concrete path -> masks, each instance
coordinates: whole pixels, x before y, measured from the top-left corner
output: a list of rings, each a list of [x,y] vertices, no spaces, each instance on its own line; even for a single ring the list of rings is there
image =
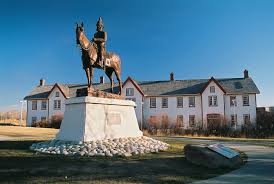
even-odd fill
[[[194,182],[194,184],[274,184],[274,148],[262,146],[257,143],[247,142],[225,142],[213,140],[203,140],[207,143],[221,143],[228,146],[245,152],[248,156],[248,162],[242,167],[237,170],[231,172],[227,174],[206,180]],[[201,140],[186,138],[177,138],[175,139],[180,140],[194,141],[192,142],[198,141],[200,142]]]
[[[7,141],[15,139],[13,138],[15,137],[8,136],[0,135],[0,141]]]

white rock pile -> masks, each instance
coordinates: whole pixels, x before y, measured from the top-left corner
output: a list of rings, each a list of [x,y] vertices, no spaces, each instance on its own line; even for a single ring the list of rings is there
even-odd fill
[[[70,156],[78,155],[79,156],[106,156],[111,157],[115,155],[124,156],[128,157],[134,155],[157,152],[162,151],[168,149],[169,145],[165,143],[145,136],[134,138],[122,138],[101,140],[86,142],[81,142],[63,141],[52,139],[54,140],[37,143],[32,144],[30,148],[31,150],[44,153],[54,154],[58,154]]]

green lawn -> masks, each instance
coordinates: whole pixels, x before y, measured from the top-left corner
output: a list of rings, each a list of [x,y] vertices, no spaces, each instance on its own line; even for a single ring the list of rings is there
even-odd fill
[[[163,152],[130,157],[131,158],[119,157],[115,157],[111,158],[107,157],[66,157],[58,155],[50,155],[31,152],[28,148],[34,141],[28,140],[30,141],[4,141],[0,142],[0,182],[9,183],[186,183],[197,180],[205,179],[228,172],[230,170],[214,169],[209,169],[193,165],[187,162],[183,154],[183,146],[188,142],[176,141],[165,141],[172,145],[167,151]]]

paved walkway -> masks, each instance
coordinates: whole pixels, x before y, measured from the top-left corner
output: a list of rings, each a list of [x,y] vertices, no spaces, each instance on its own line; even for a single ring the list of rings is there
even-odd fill
[[[8,136],[0,135],[0,141],[7,141],[15,139],[13,138],[15,137]]]
[[[267,147],[256,144],[258,143],[246,142],[225,142],[213,140],[203,140],[207,143],[214,143],[218,142],[245,152],[248,156],[248,162],[242,167],[227,174],[222,175],[211,179],[194,182],[193,184],[274,184],[274,148]],[[199,141],[199,142],[202,140],[198,140],[186,138],[189,141],[194,141],[192,142]],[[185,138],[175,138],[178,140],[182,139],[185,140]]]

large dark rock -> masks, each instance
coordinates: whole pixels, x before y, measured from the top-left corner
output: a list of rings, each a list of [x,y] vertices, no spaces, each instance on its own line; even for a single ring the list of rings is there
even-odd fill
[[[242,165],[243,162],[239,155],[229,159],[209,149],[204,145],[191,145],[189,144],[184,147],[184,152],[187,160],[192,163],[198,165],[204,166],[208,168],[236,168]]]

